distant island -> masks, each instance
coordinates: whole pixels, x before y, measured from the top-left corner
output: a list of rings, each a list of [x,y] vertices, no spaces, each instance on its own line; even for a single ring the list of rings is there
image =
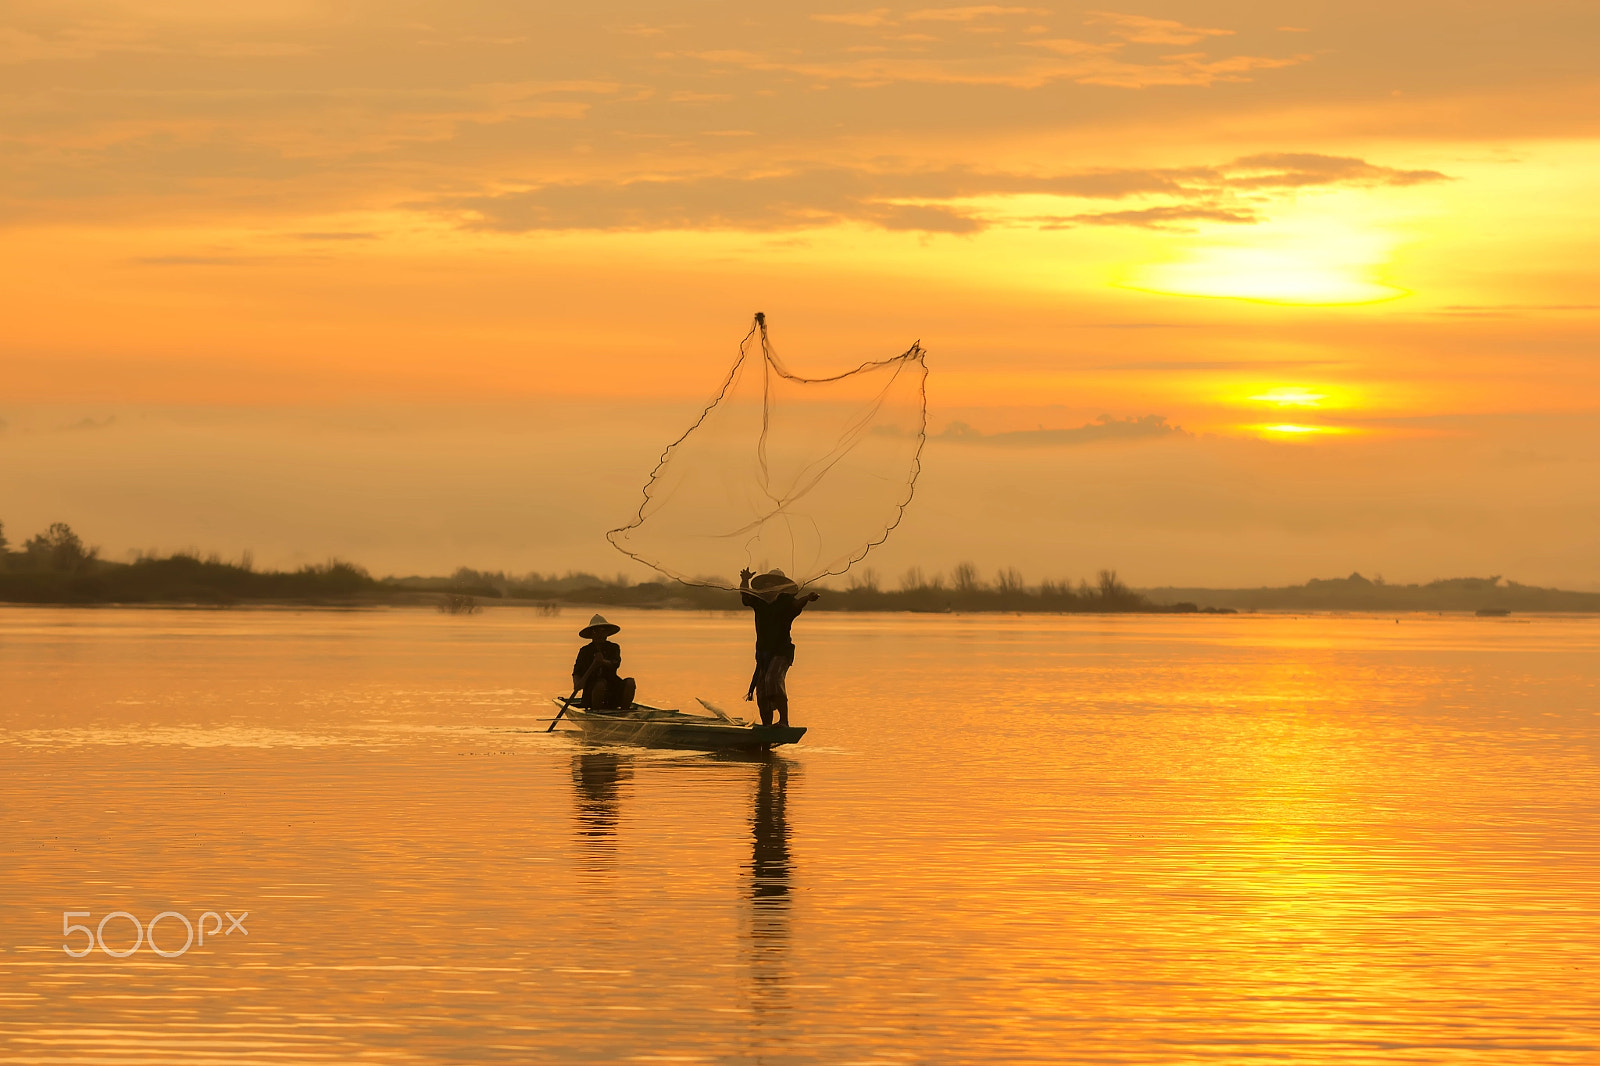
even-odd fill
[[[1517,612],[1600,612],[1600,592],[1580,592],[1524,585],[1500,577],[1439,579],[1425,584],[1392,584],[1354,572],[1346,578],[1312,579],[1303,585],[1241,589],[1159,588],[1141,590],[1141,594],[1156,604],[1192,602],[1205,607],[1226,607],[1241,611],[1278,610],[1419,611],[1471,611],[1486,614]]]
[[[741,606],[736,592],[663,580],[633,582],[622,576],[609,579],[585,572],[509,574],[461,568],[448,576],[373,577],[364,567],[340,559],[287,571],[257,570],[248,558],[235,561],[185,552],[139,556],[124,564],[103,559],[66,524],[56,523],[12,550],[0,525],[0,603],[67,605],[321,606],[325,607],[430,606],[453,613],[473,613],[487,606],[529,606],[549,609],[568,604],[669,609],[726,610]],[[1282,588],[1228,589],[1175,588],[1131,589],[1111,570],[1100,571],[1095,582],[1044,581],[1030,586],[1015,569],[1004,569],[986,580],[972,564],[960,564],[948,576],[912,568],[891,588],[881,587],[875,570],[865,567],[846,576],[846,587],[829,587],[812,609],[840,611],[1115,613],[1211,614],[1284,610],[1409,611],[1472,611],[1488,614],[1528,611],[1600,612],[1600,594],[1523,586],[1497,577],[1447,579],[1423,585],[1392,585],[1357,574]]]

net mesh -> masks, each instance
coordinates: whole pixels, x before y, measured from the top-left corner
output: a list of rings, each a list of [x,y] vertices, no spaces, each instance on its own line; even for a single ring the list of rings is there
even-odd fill
[[[802,585],[846,571],[889,537],[912,499],[926,436],[925,352],[918,343],[893,358],[866,363],[833,377],[807,378],[790,372],[772,350],[763,314],[758,315],[719,391],[686,432],[666,448],[643,490],[644,499],[633,521],[606,534],[618,550],[680,582],[708,587],[737,588],[737,571],[745,566],[760,573],[777,567]]]

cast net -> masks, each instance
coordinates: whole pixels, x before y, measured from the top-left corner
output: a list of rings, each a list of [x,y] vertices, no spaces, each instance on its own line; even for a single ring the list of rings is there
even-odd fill
[[[759,313],[719,391],[686,432],[666,448],[643,490],[644,499],[633,521],[606,534],[614,547],[681,583],[736,589],[741,567],[761,572],[778,567],[801,585],[844,572],[882,543],[899,523],[913,495],[926,435],[925,353],[918,343],[899,355],[828,377],[807,378],[790,372],[770,347],[764,315]]]

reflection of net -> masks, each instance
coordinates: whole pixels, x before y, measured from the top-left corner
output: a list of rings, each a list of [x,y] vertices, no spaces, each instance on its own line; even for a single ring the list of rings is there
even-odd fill
[[[740,567],[762,571],[778,566],[801,584],[844,572],[887,538],[912,498],[926,432],[925,353],[917,343],[902,354],[826,378],[803,378],[788,371],[770,348],[763,314],[759,314],[718,394],[689,429],[666,449],[644,488],[644,500],[633,522],[606,534],[616,548],[668,576],[689,584],[734,588]]]

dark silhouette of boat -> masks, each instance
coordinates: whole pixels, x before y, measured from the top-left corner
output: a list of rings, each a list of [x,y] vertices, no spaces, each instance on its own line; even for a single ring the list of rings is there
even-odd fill
[[[806,727],[751,724],[728,716],[705,701],[701,701],[713,714],[697,715],[674,709],[657,708],[636,703],[623,710],[585,709],[577,699],[558,697],[553,700],[560,709],[552,726],[564,719],[580,729],[587,740],[603,743],[635,744],[650,747],[701,750],[767,750],[780,745],[797,743],[806,732]]]

